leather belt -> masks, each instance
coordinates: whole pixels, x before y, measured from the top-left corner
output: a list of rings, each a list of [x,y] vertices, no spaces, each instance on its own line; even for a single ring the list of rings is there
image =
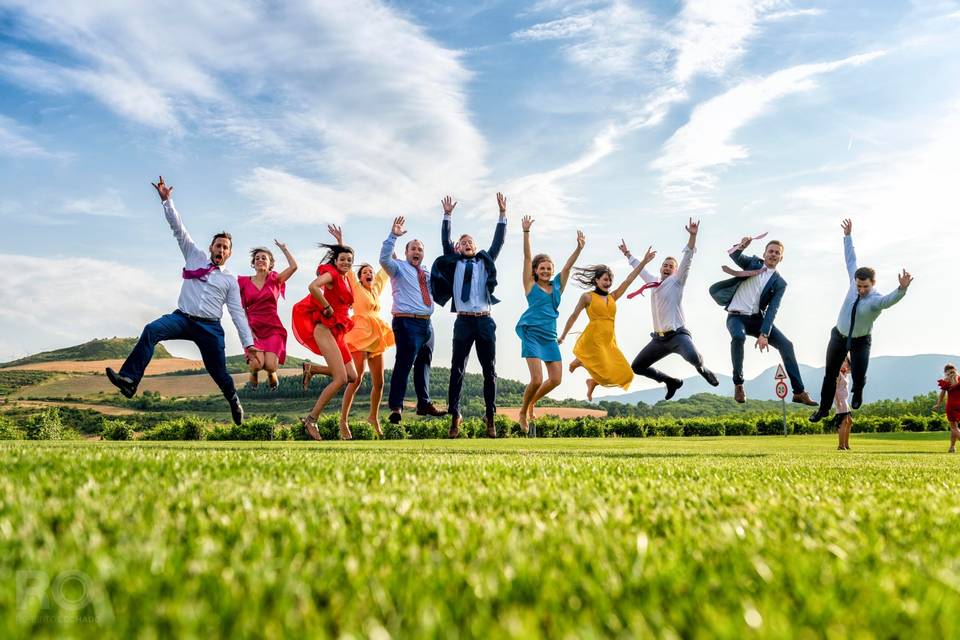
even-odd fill
[[[393,318],[407,318],[423,320],[430,320],[431,316],[424,314],[402,313],[393,313]]]
[[[191,320],[199,322],[217,322],[220,320],[217,318],[209,318],[191,315],[177,308],[177,313],[181,314]]]
[[[486,317],[490,316],[490,312],[458,312],[458,316],[475,317]]]

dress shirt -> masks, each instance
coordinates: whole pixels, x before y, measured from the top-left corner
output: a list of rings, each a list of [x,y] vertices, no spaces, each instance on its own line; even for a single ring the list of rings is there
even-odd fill
[[[393,302],[392,307],[392,313],[397,313],[423,315],[432,315],[434,306],[430,292],[430,272],[421,265],[417,268],[406,260],[399,260],[393,257],[394,248],[398,236],[390,233],[382,246],[379,259],[380,264],[390,277]],[[425,275],[427,292],[431,300],[429,305],[424,304],[419,278],[422,271]]]
[[[646,290],[651,293],[651,307],[654,331],[659,332],[665,332],[677,330],[684,326],[685,320],[682,308],[682,298],[692,259],[695,249],[691,250],[685,245],[682,251],[682,257],[674,273],[661,281],[658,287]],[[645,269],[639,275],[646,283],[659,281],[659,277]],[[631,267],[636,268],[640,263],[639,259],[633,256],[629,260]]]
[[[870,334],[874,322],[883,310],[892,306],[901,300],[907,291],[899,288],[884,296],[874,289],[859,301],[852,336],[850,332],[850,319],[853,306],[859,294],[857,289],[855,275],[857,268],[857,261],[851,235],[844,235],[844,249],[846,265],[850,281],[850,285],[839,314],[836,327],[843,336],[857,338]]]
[[[224,268],[216,267],[203,278],[183,279],[178,304],[179,310],[189,315],[219,321],[222,315],[224,303],[226,304],[244,348],[254,345],[254,338],[242,305],[239,287],[236,277]],[[211,263],[209,253],[196,245],[185,228],[172,200],[163,201],[165,216],[181,249],[185,262],[185,269],[190,270],[208,267]]]
[[[490,304],[487,298],[486,282],[487,274],[484,263],[480,260],[475,258],[463,258],[458,261],[455,268],[453,287],[453,301],[457,312],[464,312],[481,313],[490,311]],[[473,262],[473,269],[470,284],[469,300],[465,302],[462,299],[462,293],[466,266],[468,262]]]
[[[760,313],[759,304],[761,295],[766,285],[776,270],[775,268],[771,268],[765,266],[760,268],[767,268],[764,272],[745,279],[738,287],[733,298],[727,308],[728,311],[733,311],[745,314],[755,315]]]

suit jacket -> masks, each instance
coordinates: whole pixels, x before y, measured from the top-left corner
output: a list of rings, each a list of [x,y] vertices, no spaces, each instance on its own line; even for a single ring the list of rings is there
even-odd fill
[[[442,306],[449,300],[455,300],[451,304],[450,308],[452,312],[456,312],[456,304],[453,289],[454,277],[457,263],[466,258],[455,252],[454,245],[451,239],[451,233],[452,221],[445,217],[441,229],[441,238],[444,254],[435,259],[431,269],[431,290],[435,303]],[[480,251],[473,257],[483,263],[487,274],[486,288],[487,300],[491,305],[500,302],[493,294],[497,281],[495,261],[504,243],[506,231],[506,225],[498,222],[496,228],[493,240],[489,249]]]
[[[768,336],[773,327],[776,315],[787,286],[786,282],[778,272],[774,272],[762,290],[759,301],[759,307],[763,320],[760,332]],[[725,309],[729,306],[739,286],[746,278],[734,277],[714,283],[709,290],[711,297]],[[750,270],[761,269],[764,265],[763,260],[757,256],[743,256],[740,249],[731,254],[731,257],[741,269]]]

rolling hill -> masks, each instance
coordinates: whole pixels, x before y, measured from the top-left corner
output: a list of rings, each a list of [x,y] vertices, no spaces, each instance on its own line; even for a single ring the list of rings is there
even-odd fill
[[[55,350],[38,353],[20,359],[5,363],[0,363],[0,368],[19,366],[30,364],[64,361],[89,361],[119,359],[125,359],[136,344],[138,338],[114,338],[95,339],[82,344]],[[161,345],[157,345],[154,354],[154,358],[172,358],[171,354]]]

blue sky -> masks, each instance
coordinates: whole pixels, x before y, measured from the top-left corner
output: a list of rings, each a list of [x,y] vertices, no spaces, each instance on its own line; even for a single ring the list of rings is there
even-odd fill
[[[861,263],[877,267],[881,291],[896,287],[895,270],[906,266],[917,278],[907,298],[877,322],[873,346],[875,355],[959,351],[954,322],[960,309],[952,274],[957,255],[956,204],[960,195],[960,2],[675,1],[395,2],[240,3],[86,2],[0,0],[0,214],[4,227],[0,250],[11,273],[0,318],[0,361],[101,336],[136,335],[145,322],[175,307],[181,259],[149,182],[163,173],[192,235],[204,240],[225,227],[235,235],[234,273],[250,272],[243,252],[278,238],[288,243],[301,264],[280,317],[305,293],[329,222],[340,222],[362,261],[373,261],[394,215],[406,214],[411,234],[424,240],[431,259],[439,248],[440,198],[448,192],[460,201],[454,226],[484,239],[492,235],[498,189],[509,196],[511,227],[500,265],[498,372],[522,380],[526,371],[513,328],[524,305],[520,280],[520,215],[534,215],[534,248],[562,261],[573,247],[577,226],[588,235],[582,262],[610,262],[618,279],[628,271],[615,247],[622,236],[637,253],[651,243],[663,256],[680,250],[688,215],[702,219],[702,232],[685,298],[689,326],[710,368],[730,372],[724,313],[707,297],[707,286],[723,276],[724,249],[743,235],[768,231],[788,245],[781,272],[790,284],[776,324],[793,340],[801,362],[819,365],[846,286],[839,219],[852,216]],[[630,358],[645,344],[651,325],[648,302],[641,298],[620,304],[619,343]],[[445,310],[435,317],[437,365],[449,365],[452,319]],[[583,372],[567,377],[556,396],[583,396]],[[749,353],[747,375],[776,363],[776,356]],[[576,302],[571,288],[561,308],[561,323]],[[687,376],[688,367],[675,358],[663,368]],[[231,353],[240,351],[235,331],[226,323]],[[189,345],[173,344],[174,353],[194,355]],[[291,338],[291,354],[307,355]]]

